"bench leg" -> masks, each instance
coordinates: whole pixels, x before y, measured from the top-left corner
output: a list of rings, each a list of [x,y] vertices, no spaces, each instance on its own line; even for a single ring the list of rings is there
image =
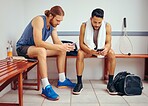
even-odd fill
[[[39,65],[37,65],[37,89],[39,92],[40,88],[40,76],[39,69]]]
[[[18,83],[18,79],[16,78],[13,82],[12,80],[11,87],[14,91],[15,90],[17,89]],[[28,75],[27,69],[23,74],[24,81],[25,80],[29,79],[28,78],[27,73]]]
[[[64,69],[65,75],[66,77],[67,69],[67,56],[65,59],[65,65]]]
[[[26,80],[28,79],[28,72],[27,71],[23,73],[23,77],[25,81]]]
[[[20,73],[18,79],[18,92],[19,102],[19,106],[23,106],[23,82],[22,78],[23,80],[22,73]]]
[[[17,78],[15,79],[11,82],[11,89],[16,90],[17,88],[18,79]]]
[[[26,82],[28,83],[23,83],[24,86],[36,86],[38,88],[35,90],[39,91],[40,89],[40,75],[38,69],[37,70],[37,83],[30,83]],[[13,80],[11,84],[11,88],[14,90],[16,90],[18,87],[18,79],[17,78]],[[24,78],[24,74],[24,72],[22,77]],[[25,73],[26,76],[28,74],[26,73]],[[26,80],[26,79],[25,78],[25,80]]]
[[[103,76],[104,80],[108,80],[108,65],[109,65],[106,58],[105,57],[104,64],[104,72]]]
[[[147,80],[148,80],[148,58],[145,58],[145,72],[144,79]]]

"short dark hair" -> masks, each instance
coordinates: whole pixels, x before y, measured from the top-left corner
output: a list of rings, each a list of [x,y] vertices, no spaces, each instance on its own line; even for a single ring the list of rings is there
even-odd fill
[[[48,14],[52,14],[55,18],[56,15],[64,16],[64,12],[62,8],[59,6],[55,6],[53,7],[49,10],[45,10],[45,12],[44,12],[47,17],[50,15]]]
[[[92,12],[91,17],[97,16],[95,17],[103,18],[104,16],[104,11],[102,9],[98,8],[96,10],[95,8]]]

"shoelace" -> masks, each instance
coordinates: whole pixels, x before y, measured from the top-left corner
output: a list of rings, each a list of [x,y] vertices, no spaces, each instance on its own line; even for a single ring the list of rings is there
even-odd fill
[[[68,82],[71,82],[68,84],[73,85],[75,83],[73,83],[68,79],[67,78]]]
[[[53,87],[49,87],[47,88],[48,94],[55,94],[55,93],[52,88]]]
[[[59,94],[56,94],[54,90],[53,91],[52,87],[49,87],[48,90],[48,94],[55,95],[59,96],[57,95]]]

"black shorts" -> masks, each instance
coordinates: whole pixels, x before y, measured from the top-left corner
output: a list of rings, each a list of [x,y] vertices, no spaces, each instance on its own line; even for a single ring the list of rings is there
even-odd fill
[[[16,49],[18,56],[22,56],[26,58],[30,58],[29,57],[27,54],[28,48],[31,46],[22,46]]]

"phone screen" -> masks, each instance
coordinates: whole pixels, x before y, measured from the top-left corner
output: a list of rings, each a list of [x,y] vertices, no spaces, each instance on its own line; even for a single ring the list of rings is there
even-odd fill
[[[105,49],[97,49],[97,51],[103,51]]]

